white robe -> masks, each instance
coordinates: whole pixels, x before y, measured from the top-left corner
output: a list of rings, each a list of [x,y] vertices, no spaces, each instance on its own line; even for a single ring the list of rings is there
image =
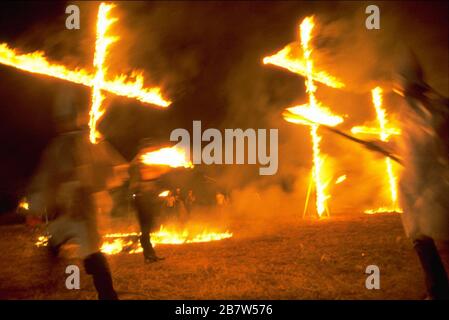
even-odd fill
[[[406,233],[410,238],[415,239],[421,236],[427,236],[437,240],[449,240],[449,182],[448,141],[443,141],[435,131],[447,115],[437,112],[429,112],[421,106],[423,102],[410,98],[408,106],[404,106],[404,111],[402,125],[402,132],[399,145],[399,150],[404,166],[399,182],[400,196],[400,203],[403,209],[402,219]],[[410,105],[416,106],[420,111],[416,112]],[[444,106],[439,110],[444,110]],[[432,103],[431,99],[428,103]]]
[[[51,236],[50,241],[51,245],[59,245],[68,240],[73,240],[79,244],[79,252],[82,259],[100,250],[101,238],[98,231],[97,218],[98,211],[104,207],[101,200],[108,195],[107,190],[117,185],[117,180],[123,180],[115,174],[114,168],[124,165],[126,161],[106,142],[93,145],[89,142],[87,132],[79,131],[73,131],[61,135],[55,138],[46,149],[40,166],[30,188],[30,211],[41,214],[50,208],[57,208],[51,211],[57,215],[49,217],[52,221],[49,223],[48,230]]]

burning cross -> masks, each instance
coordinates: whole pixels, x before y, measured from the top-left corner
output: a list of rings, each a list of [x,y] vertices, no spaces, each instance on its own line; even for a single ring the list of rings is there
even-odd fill
[[[364,126],[356,126],[351,129],[351,132],[355,134],[365,134],[376,135],[383,141],[387,141],[391,135],[398,135],[401,133],[400,129],[388,127],[388,123],[386,111],[382,106],[382,90],[379,86],[372,90],[372,99],[376,112],[379,127],[376,128]],[[366,210],[365,213],[372,214],[378,212],[390,212],[392,211],[401,212],[401,209],[397,206],[398,195],[396,178],[394,174],[392,163],[390,158],[386,157],[385,160],[387,175],[389,184],[391,203],[391,207],[384,207],[372,210]]]
[[[40,74],[83,85],[92,88],[92,92],[89,124],[90,130],[89,138],[92,143],[97,143],[101,136],[97,129],[97,124],[105,112],[102,103],[104,99],[103,90],[118,95],[136,99],[142,102],[152,104],[161,107],[167,107],[172,103],[162,96],[159,87],[149,88],[143,87],[144,80],[143,75],[135,72],[129,77],[122,75],[117,76],[112,80],[106,80],[106,67],[104,66],[110,44],[118,40],[118,37],[107,36],[107,32],[109,28],[118,19],[109,17],[110,12],[116,5],[101,3],[99,7],[97,18],[95,51],[93,64],[96,72],[92,74],[85,70],[78,68],[74,70],[69,70],[65,66],[51,63],[47,61],[43,52],[39,51],[27,54],[18,54],[5,43],[0,44],[0,63],[9,66],[25,71],[37,74]]]
[[[326,178],[325,171],[323,166],[324,160],[320,150],[320,144],[321,138],[318,134],[318,124],[325,124],[329,126],[334,126],[344,121],[341,117],[334,115],[328,108],[324,106],[316,99],[315,94],[317,88],[314,83],[316,81],[334,88],[340,88],[345,85],[337,79],[323,72],[313,70],[313,61],[311,55],[312,49],[310,45],[311,36],[314,25],[314,21],[313,17],[306,17],[302,22],[300,26],[300,38],[303,55],[302,59],[291,57],[292,47],[289,45],[275,54],[263,59],[263,64],[272,64],[287,69],[292,72],[303,76],[307,79],[305,82],[309,100],[307,104],[288,108],[284,115],[285,120],[291,122],[298,124],[309,125],[311,129],[313,156],[313,166],[311,176],[315,185],[316,197],[316,210],[320,218],[325,211],[329,216],[327,201],[330,197],[326,191],[329,179]],[[312,179],[308,191],[305,205],[304,214],[306,213],[312,183]],[[300,120],[293,115],[298,115],[303,118],[312,120],[313,124],[309,122]]]

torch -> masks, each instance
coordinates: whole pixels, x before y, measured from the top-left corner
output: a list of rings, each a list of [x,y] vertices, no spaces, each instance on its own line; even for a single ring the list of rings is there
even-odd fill
[[[306,122],[312,125],[317,125],[329,131],[345,138],[356,143],[360,144],[364,146],[368,149],[372,151],[380,153],[398,163],[403,165],[402,161],[395,155],[373,142],[362,140],[333,127],[325,124],[319,123],[296,113],[293,113],[288,110],[283,112],[284,118],[295,119],[301,122]]]

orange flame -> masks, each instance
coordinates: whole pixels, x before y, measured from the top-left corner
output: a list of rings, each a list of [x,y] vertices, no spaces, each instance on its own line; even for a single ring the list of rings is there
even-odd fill
[[[167,147],[146,153],[141,156],[141,160],[143,164],[148,165],[157,165],[168,166],[174,168],[182,167],[187,168],[192,168],[194,167],[187,154],[184,150],[176,146],[172,147]]]
[[[93,64],[96,70],[94,81],[92,88],[92,103],[90,113],[90,119],[89,123],[90,131],[90,141],[95,144],[100,136],[100,134],[96,129],[97,122],[103,115],[105,111],[102,107],[102,102],[104,98],[101,92],[101,88],[105,74],[104,63],[107,52],[108,46],[118,39],[115,37],[107,37],[106,33],[108,29],[117,19],[108,17],[108,15],[114,6],[115,5],[100,3],[97,19],[97,23],[96,40],[94,60]]]
[[[377,87],[372,90],[372,101],[376,111],[377,119],[379,126],[378,128],[373,128],[365,126],[352,127],[351,132],[355,133],[374,134],[379,135],[381,141],[388,141],[391,135],[398,135],[401,133],[400,129],[388,127],[388,123],[386,110],[382,107],[383,101],[382,95],[383,91],[380,87]],[[391,159],[387,157],[385,160],[387,174],[389,187],[391,203],[391,207],[383,207],[376,209],[365,210],[365,213],[370,214],[381,212],[402,212],[398,205],[397,179],[394,173],[393,166]]]
[[[266,57],[262,60],[264,64],[271,64],[280,67],[284,68],[292,72],[303,76],[307,76],[307,62],[303,59],[297,58],[292,55],[292,45],[288,45],[278,52],[271,56]],[[333,88],[343,88],[345,85],[338,79],[324,72],[320,71],[312,73],[312,79],[317,82],[321,83]]]
[[[19,203],[18,206],[19,209],[28,210],[29,210],[29,203],[26,198],[22,198]]]
[[[342,175],[340,176],[336,179],[335,184],[339,184],[343,182],[347,179],[347,176],[346,175]]]
[[[79,68],[71,70],[62,65],[49,62],[42,51],[38,51],[25,54],[20,54],[5,43],[0,43],[0,63],[27,72],[48,76],[54,78],[71,82],[93,88],[95,76],[84,69]],[[144,77],[135,71],[130,77],[123,75],[119,75],[113,80],[104,80],[100,86],[101,90],[117,95],[136,99],[142,102],[151,104],[162,107],[168,107],[172,102],[162,97],[160,88],[143,88]]]
[[[330,109],[322,105],[316,100],[317,107],[313,108],[308,104],[287,108],[283,115],[284,119],[288,122],[305,125],[312,125],[313,123],[318,124],[330,126],[335,126],[343,122],[343,118],[339,116],[332,114]]]
[[[168,244],[177,245],[193,243],[200,243],[216,241],[227,239],[232,237],[234,234],[228,231],[222,232],[212,231],[205,229],[198,233],[185,229],[181,231],[172,230],[165,227],[161,226],[159,230],[151,234],[151,241],[154,246],[162,244]],[[103,238],[103,242],[100,249],[104,254],[112,255],[124,252],[131,254],[139,253],[143,251],[143,250],[138,239],[141,233],[133,232],[127,233],[114,233],[106,234]],[[35,244],[38,247],[48,246],[48,236],[39,236]]]
[[[327,201],[330,197],[326,189],[329,180],[324,169],[324,160],[321,154],[320,145],[321,138],[318,134],[318,130],[319,124],[331,126],[335,126],[344,121],[343,118],[332,114],[328,107],[323,106],[316,98],[315,93],[317,88],[313,82],[316,81],[334,88],[340,88],[344,86],[342,82],[335,78],[323,72],[315,72],[313,68],[313,61],[311,56],[312,50],[310,43],[314,26],[314,21],[313,17],[307,17],[300,23],[300,37],[303,54],[302,59],[291,57],[292,46],[290,45],[273,55],[263,59],[264,64],[268,63],[282,67],[300,75],[305,76],[306,91],[308,95],[308,103],[304,105],[288,108],[283,114],[285,120],[292,123],[309,125],[311,129],[313,156],[312,178],[315,185],[316,197],[316,209],[320,218],[327,209]]]
[[[166,191],[161,191],[163,192],[159,193],[158,197],[163,197],[161,198],[166,197],[168,196],[170,192],[169,190],[164,190]]]

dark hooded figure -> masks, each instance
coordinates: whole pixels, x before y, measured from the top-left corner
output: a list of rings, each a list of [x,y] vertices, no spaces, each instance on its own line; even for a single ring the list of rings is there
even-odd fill
[[[88,130],[79,123],[87,124],[87,117],[80,116],[73,96],[70,91],[64,91],[60,95],[55,111],[55,119],[59,134],[45,150],[39,167],[29,189],[30,212],[41,214],[44,212],[50,222],[48,226],[49,240],[49,248],[53,254],[57,254],[60,247],[68,241],[75,241],[79,246],[79,253],[83,261],[87,274],[92,275],[94,284],[98,294],[98,298],[104,300],[114,300],[118,298],[113,286],[112,278],[106,258],[100,251],[101,241],[97,226],[97,212],[102,209],[100,205],[108,194],[106,190],[118,181],[125,179],[127,167],[125,161],[114,149],[104,141],[94,145],[90,143]],[[117,170],[122,166],[122,177],[117,176]]]
[[[401,111],[401,127],[402,133],[397,145],[397,152],[402,159],[404,169],[400,178],[399,186],[400,190],[400,203],[403,209],[402,219],[406,233],[411,239],[425,274],[426,284],[429,299],[449,299],[449,286],[447,274],[436,244],[441,244],[441,249],[448,248],[449,238],[449,101],[437,93],[424,82],[423,72],[414,54],[410,52],[402,57],[397,76],[398,92],[406,99]]]

